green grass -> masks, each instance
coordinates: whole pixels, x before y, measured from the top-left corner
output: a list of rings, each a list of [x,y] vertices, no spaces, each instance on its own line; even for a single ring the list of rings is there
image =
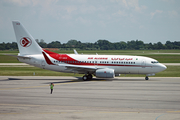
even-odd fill
[[[17,50],[0,50],[0,53],[19,53],[19,51]]]
[[[0,76],[31,76],[35,73],[36,76],[74,76],[74,74],[72,73],[68,73],[56,72],[43,69],[35,67],[0,67]]]
[[[42,69],[35,67],[0,67],[0,76],[33,76],[33,73],[35,73],[35,76],[70,76],[81,77],[84,75],[82,74],[75,74],[74,76],[74,73],[68,73],[56,72]],[[167,69],[166,70],[156,74],[155,76],[150,76],[153,77],[180,77],[180,66],[167,66]],[[146,75],[127,74],[125,75],[123,74],[119,77],[143,77]]]
[[[150,55],[146,54],[148,55],[141,55],[139,56],[144,56],[156,59],[157,60],[161,63],[180,63],[180,55],[173,55],[165,54],[167,55],[163,54],[158,54],[160,55],[156,54],[148,54]]]
[[[9,55],[4,55],[0,54],[0,63],[20,63],[17,59],[16,57],[8,56]]]

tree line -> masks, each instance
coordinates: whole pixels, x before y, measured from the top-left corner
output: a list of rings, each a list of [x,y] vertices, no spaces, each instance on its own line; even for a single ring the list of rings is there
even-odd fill
[[[58,41],[52,41],[51,43],[47,43],[42,39],[40,40],[36,39],[36,42],[43,48],[58,48],[61,50],[70,50],[74,49],[81,50],[150,50],[167,49],[180,49],[180,41],[173,41],[175,42],[168,41],[167,40],[165,44],[160,43],[162,42],[152,43],[144,43],[143,41],[139,40],[133,40],[125,42],[124,41],[116,42],[113,43],[108,41],[109,40],[98,40],[97,42],[93,43],[88,43],[90,42],[84,43],[83,43],[80,41],[74,40],[70,40],[66,43],[62,43]],[[8,43],[6,43],[2,42],[4,43],[0,43],[0,50],[14,50],[18,49],[17,44],[16,42]]]

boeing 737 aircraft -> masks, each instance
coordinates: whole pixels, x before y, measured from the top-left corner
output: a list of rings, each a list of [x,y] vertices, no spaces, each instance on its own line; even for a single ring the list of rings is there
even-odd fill
[[[97,55],[99,54],[94,55],[72,54],[58,54],[41,48],[30,34],[23,26],[20,22],[16,21],[12,21],[13,25],[17,42],[19,50],[19,53],[17,57],[19,61],[44,69],[61,72],[76,73],[83,74],[85,75],[81,78],[84,80],[88,80],[92,79],[93,75],[100,78],[115,78],[113,77],[118,76],[121,74],[143,74],[146,76],[145,79],[148,80],[148,76],[151,76],[166,69],[166,66],[160,63],[156,60],[151,58],[140,56],[117,55]]]

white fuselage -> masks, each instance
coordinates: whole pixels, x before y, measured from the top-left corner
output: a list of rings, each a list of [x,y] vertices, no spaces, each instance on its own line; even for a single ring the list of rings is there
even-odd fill
[[[60,67],[62,65],[66,65],[70,64],[71,65],[75,65],[87,67],[92,66],[98,68],[105,68],[114,69],[114,73],[117,74],[145,74],[148,76],[154,75],[156,73],[162,71],[166,69],[166,66],[160,63],[159,63],[154,59],[146,57],[140,56],[135,56],[115,55],[90,55],[62,54],[57,54],[54,56],[49,56],[49,57],[51,61],[54,65],[49,65],[42,54],[38,54],[40,55],[29,55],[30,59],[19,58],[19,61],[24,62],[37,67],[54,71],[63,72],[74,72],[76,71],[69,70],[65,67],[64,66]],[[71,58],[73,59],[68,59]]]

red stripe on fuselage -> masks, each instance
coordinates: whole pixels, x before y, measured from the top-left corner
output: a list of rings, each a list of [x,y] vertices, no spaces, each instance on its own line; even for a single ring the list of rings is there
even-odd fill
[[[48,54],[50,55],[48,56],[50,56],[58,61],[78,61],[72,58],[66,54],[61,54],[55,53],[47,50],[43,50]]]
[[[49,65],[56,65],[54,64],[53,64],[44,52],[42,52],[46,61]]]

